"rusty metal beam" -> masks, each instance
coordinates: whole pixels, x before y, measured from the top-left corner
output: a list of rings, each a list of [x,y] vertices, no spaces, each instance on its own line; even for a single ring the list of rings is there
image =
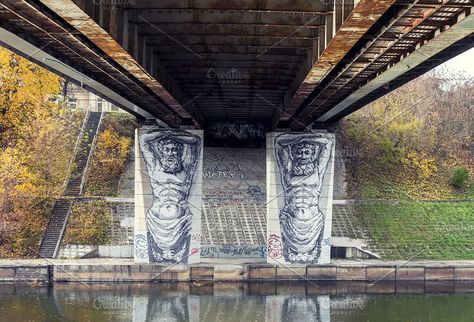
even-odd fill
[[[442,3],[432,0],[360,0],[353,11],[353,0],[324,1],[262,0],[231,1],[227,0],[167,0],[161,1],[133,0],[124,5],[118,2],[75,0],[1,0],[10,3],[31,3],[45,12],[50,21],[67,28],[69,37],[63,48],[56,42],[50,50],[65,54],[67,63],[85,69],[90,68],[92,74],[105,66],[105,72],[97,78],[103,82],[112,84],[122,92],[135,91],[132,102],[143,101],[143,105],[152,110],[157,102],[156,113],[176,115],[180,118],[204,124],[203,120],[243,120],[294,126],[294,122],[306,124],[326,112],[389,68],[419,49],[438,32],[453,25],[456,10],[466,10],[467,1],[447,0]],[[215,77],[210,71],[225,73],[233,70],[247,75],[238,80]],[[83,62],[84,47],[90,52],[91,62]],[[17,25],[15,19],[2,12],[0,7],[0,15]],[[61,36],[62,31],[52,28],[47,31]],[[17,28],[28,34],[31,29],[24,29],[21,21]],[[32,32],[34,37],[44,38],[43,34]],[[79,49],[76,56],[71,57],[70,51]],[[116,87],[117,80],[125,84]],[[281,107],[286,109],[280,114]]]
[[[0,45],[5,47],[27,59],[73,82],[103,98],[140,118],[152,118],[153,115],[125,98],[108,87],[93,79],[90,79],[80,72],[66,65],[60,64],[58,60],[53,56],[44,51],[45,48],[35,46],[18,36],[5,29],[0,27]]]
[[[170,68],[174,67],[207,68],[215,68],[244,69],[244,71],[250,71],[255,68],[255,65],[257,65],[261,68],[266,68],[270,70],[277,69],[286,70],[290,71],[297,70],[299,66],[299,62],[287,62],[261,61],[253,59],[245,60],[211,60],[204,59],[200,60],[184,61],[175,60],[171,60],[165,61],[167,67]]]
[[[361,0],[352,11],[348,17],[344,22],[331,41],[314,63],[306,76],[294,93],[288,93],[290,98],[283,108],[282,114],[274,118],[273,126],[276,127],[278,122],[290,119],[325,76],[341,61],[346,54],[364,35],[372,26],[397,0]]]
[[[378,71],[380,67],[375,64],[380,63],[377,59],[390,52],[397,42],[393,41],[388,44],[381,46],[379,50],[371,55],[371,61],[365,64],[360,64],[360,61],[355,59],[353,65],[349,64],[342,73],[349,70],[354,65],[358,66],[356,71],[350,76],[344,78],[342,82],[336,78],[329,83],[323,91],[322,89],[309,105],[314,105],[302,111],[295,122],[306,123],[300,119],[306,118],[310,114],[312,110],[316,109],[321,106],[329,100],[334,98],[335,94],[342,89],[346,90],[349,87],[344,87],[356,78],[368,71],[369,73]],[[441,8],[441,6],[435,6],[424,11],[421,17],[410,17],[414,20],[408,25],[403,25],[398,38],[401,39],[415,29],[435,12]],[[393,61],[398,60],[398,56],[395,52],[390,59],[383,62],[388,64]],[[389,25],[390,27],[397,26],[396,22],[400,19],[394,19]],[[409,6],[403,11],[406,13],[413,7]],[[364,52],[361,52],[357,58],[361,58]],[[377,38],[375,38],[371,43],[375,43]],[[418,41],[420,41],[424,38],[419,38]],[[409,52],[408,48],[404,49]],[[403,16],[405,19],[406,15]]]
[[[324,20],[324,15],[317,13],[300,14],[286,13],[268,13],[256,11],[210,10],[194,10],[169,9],[165,10],[131,10],[129,13],[129,22],[153,23],[175,23],[179,24],[184,23],[236,24],[253,24],[257,23],[261,24],[272,25],[302,26],[309,25],[321,25]]]
[[[270,49],[266,49],[269,47],[263,46],[218,46],[214,45],[205,47],[201,45],[190,45],[189,48],[196,52],[199,52],[202,56],[211,55],[222,55],[231,54],[244,56],[247,55],[251,55],[255,56],[261,54],[266,48],[265,56],[272,57],[272,56],[283,57],[291,57],[299,59],[307,56],[307,52],[311,50],[310,48],[284,47],[274,47]],[[170,54],[174,53],[176,54],[189,53],[189,51],[181,47],[182,50],[178,50],[176,46],[157,46],[154,51],[160,54]]]
[[[398,0],[397,3],[401,5],[412,5],[416,7],[424,7],[435,6],[440,4],[440,0],[420,0],[413,4],[413,0]],[[474,6],[474,1],[472,0],[462,1],[462,2],[458,0],[451,0],[446,3],[442,6],[449,8],[467,8],[473,6]]]
[[[177,115],[168,110],[158,101],[146,95],[141,103],[137,103],[136,97],[144,94],[144,90],[131,80],[124,78],[123,70],[100,57],[94,49],[76,40],[77,32],[71,32],[70,27],[51,19],[51,16],[31,4],[24,1],[12,1],[7,0],[0,2],[0,24],[29,42],[38,49],[27,54],[13,45],[12,48],[28,59],[37,60],[36,55],[42,55],[47,62],[38,62],[43,66],[61,75],[85,86],[100,96],[109,98],[132,111],[137,110],[127,102],[130,98],[130,104],[140,104],[145,111],[159,116],[163,121],[173,126],[178,126]],[[115,90],[122,94],[122,100],[112,96]],[[82,76],[74,79],[69,72],[76,71]],[[104,75],[108,78],[108,82],[103,82]],[[133,93],[121,92],[125,90],[134,91]],[[142,113],[135,113],[142,116]],[[69,71],[60,71],[65,69]]]
[[[174,53],[178,54],[185,53],[191,53],[193,52],[206,54],[207,53],[212,54],[227,53],[229,52],[237,54],[247,54],[260,55],[264,53],[266,55],[280,54],[291,55],[306,56],[307,52],[311,50],[313,47],[293,46],[281,46],[281,44],[272,47],[260,45],[250,45],[246,44],[238,45],[210,45],[201,43],[199,44],[189,44],[185,47],[175,42],[174,44],[168,44],[164,45],[158,44],[154,46],[157,52],[166,53]],[[154,45],[150,44],[148,45],[152,46]]]
[[[169,45],[178,43],[186,46],[191,45],[220,45],[239,46],[237,45],[251,46],[256,45],[270,47],[280,45],[284,47],[294,47],[307,48],[312,47],[313,39],[302,39],[275,37],[263,37],[243,35],[233,36],[217,35],[201,37],[201,35],[183,36],[178,35],[171,38],[166,35],[154,35],[147,37],[147,43],[152,46]]]
[[[257,54],[237,54],[234,52],[229,51],[227,52],[214,53],[212,52],[198,52],[203,58],[203,60],[216,61],[250,61],[259,62],[263,61],[267,62],[284,63],[301,63],[304,56],[300,55],[287,55],[265,54],[265,60],[257,58],[256,57]],[[183,61],[190,62],[194,60],[202,60],[194,54],[188,52],[179,54],[175,53],[159,53],[155,50],[154,52],[159,56],[160,61],[166,62],[167,61]],[[159,50],[159,47],[154,47]]]
[[[310,103],[298,114],[293,123],[295,124],[307,124],[320,115],[331,106],[335,104],[341,99],[350,94],[353,89],[358,87],[399,61],[400,57],[406,56],[416,48],[434,36],[436,27],[426,25],[423,23],[431,18],[429,17],[446,9],[442,6],[449,1],[445,0],[439,5],[427,7],[421,11],[417,8],[413,9],[416,1],[400,10],[397,14],[380,32],[380,34],[396,32],[398,38],[396,41],[384,42],[379,46],[374,44],[379,43],[377,37],[365,44],[364,49],[354,58],[352,62],[346,65],[342,70],[338,70],[339,76],[331,79],[324,87],[318,89],[317,95],[312,95]],[[422,16],[418,17],[412,14],[415,11],[419,12]],[[456,13],[451,10],[450,14]],[[406,38],[411,38],[408,42]]]
[[[268,24],[264,22],[260,22],[258,21],[246,23],[237,21],[229,22],[224,21],[218,22],[201,22],[197,21],[193,22],[176,22],[174,23],[170,21],[166,22],[156,21],[145,21],[142,19],[138,19],[136,18],[131,22],[138,25],[143,25],[151,23],[159,27],[170,28],[179,28],[182,26],[184,27],[192,25],[196,28],[211,28],[214,26],[218,28],[221,27],[233,27],[238,28],[247,27],[260,28],[266,32],[270,32],[271,29],[282,30],[288,30],[288,34],[297,30],[313,30],[317,31],[320,27],[324,26],[323,22],[319,23],[315,21],[310,24],[277,24],[279,23],[272,24]]]
[[[283,12],[306,12],[310,13],[315,12],[323,12],[327,11],[327,4],[334,1],[313,0],[309,1],[279,0],[266,1],[244,0],[235,1],[221,0],[201,0],[197,1],[181,0],[166,0],[162,1],[148,0],[136,0],[123,3],[127,8],[142,9],[151,9],[155,8],[180,10],[189,9],[214,10],[218,11],[223,10],[237,10]]]
[[[318,34],[318,27],[323,26],[323,24],[319,25],[310,25],[304,26],[292,25],[270,25],[250,23],[246,24],[224,24],[210,23],[206,24],[192,23],[183,23],[179,24],[175,23],[160,23],[156,22],[151,25],[147,22],[139,21],[134,23],[137,23],[139,29],[139,33],[148,34],[157,34],[157,27],[164,33],[171,35],[185,35],[196,34],[197,29],[200,34],[211,35],[250,35],[286,37],[286,36],[290,35],[290,37],[316,37]]]
[[[183,118],[191,118],[194,122],[196,126],[203,122],[202,119],[196,111],[190,111],[182,106],[173,96],[170,92],[166,89],[132,57],[130,53],[128,52],[102,28],[87,14],[77,5],[71,0],[39,0],[46,6],[53,11],[93,43],[109,57],[122,66],[133,76],[155,93],[172,109],[178,113]],[[137,41],[133,44],[137,47]]]
[[[359,88],[323,114],[316,121],[320,123],[325,122],[330,122],[349,114],[373,100],[391,91],[449,59],[469,49],[474,47],[474,16],[472,13],[468,16],[458,18],[458,22],[435,37],[427,42],[424,46],[419,47],[412,53],[401,60],[369,82]],[[411,66],[413,69],[407,70],[407,66]]]

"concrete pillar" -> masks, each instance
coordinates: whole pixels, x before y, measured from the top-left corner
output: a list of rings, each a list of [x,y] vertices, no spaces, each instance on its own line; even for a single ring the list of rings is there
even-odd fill
[[[267,134],[266,166],[267,194],[267,263],[282,265],[296,264],[295,265],[323,264],[330,262],[330,247],[335,147],[335,134],[316,132],[310,132],[298,133],[294,132],[282,133],[273,132]]]
[[[181,130],[165,128],[160,128],[156,126],[144,126],[136,131],[135,144],[135,203],[134,258],[136,262],[159,262],[168,264],[181,263],[198,263],[200,259],[202,179],[203,132],[198,130]]]

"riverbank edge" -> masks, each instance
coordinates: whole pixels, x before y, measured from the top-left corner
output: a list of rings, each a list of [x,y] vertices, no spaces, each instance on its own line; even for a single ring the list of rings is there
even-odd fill
[[[78,283],[129,283],[160,282],[198,282],[202,281],[225,282],[270,281],[352,281],[378,282],[383,281],[474,281],[474,261],[423,261],[419,262],[385,261],[338,261],[327,265],[309,266],[277,266],[261,263],[239,264],[230,264],[206,263],[191,265],[180,264],[169,266],[154,264],[145,264],[128,261],[110,259],[106,261],[79,260],[75,261],[61,260],[0,261],[0,282],[28,282],[51,283],[59,282]]]

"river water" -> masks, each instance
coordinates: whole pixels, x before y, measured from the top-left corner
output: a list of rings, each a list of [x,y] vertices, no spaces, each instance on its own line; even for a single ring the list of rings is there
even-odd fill
[[[0,285],[0,321],[136,321],[317,321],[470,321],[474,321],[474,285],[435,284],[429,285],[411,282],[405,285],[377,285],[350,283],[329,285],[313,283],[279,283],[237,284],[233,283],[197,284],[188,284],[180,283],[168,284],[120,285],[56,284],[52,287],[28,285]]]

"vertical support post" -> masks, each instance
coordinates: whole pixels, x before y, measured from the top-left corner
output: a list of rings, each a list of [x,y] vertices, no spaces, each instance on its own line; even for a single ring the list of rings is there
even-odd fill
[[[343,21],[346,20],[349,15],[354,8],[357,4],[360,1],[356,0],[344,0],[343,13]]]
[[[198,263],[200,259],[202,183],[203,130],[182,130],[163,128],[156,126],[145,126],[135,131],[135,205],[134,258],[136,262],[157,262],[170,264],[181,263]]]
[[[132,49],[133,57],[140,63],[141,63],[141,59],[143,55],[143,36],[139,36],[138,30],[139,26],[135,24],[133,30],[134,30],[133,37],[133,45]]]
[[[115,5],[111,7],[110,19],[109,24],[109,31],[111,36],[119,43],[123,46],[123,42],[124,24],[125,24],[124,19],[124,10],[121,9],[117,6]]]
[[[334,16],[333,18],[333,13],[330,13],[325,16],[326,21],[325,26],[326,31],[325,44],[325,48],[327,47],[334,35],[334,27],[333,22]]]
[[[279,133],[273,132],[267,134],[267,168],[267,263],[279,265],[287,265],[294,264],[299,265],[322,264],[330,262],[330,244],[331,230],[335,143],[335,135],[330,133],[304,132]]]
[[[326,47],[326,31],[324,27],[319,27],[319,39],[318,37],[319,46],[318,57],[323,53]]]
[[[339,28],[340,28],[342,24],[344,19],[343,14],[344,16],[344,9],[345,3],[344,5],[344,0],[334,1],[334,24],[333,29],[335,34]]]
[[[125,50],[129,51],[130,49],[129,42],[130,34],[129,36],[130,31],[129,20],[129,11],[127,10],[126,9],[123,13],[123,20],[122,39],[122,46]]]

